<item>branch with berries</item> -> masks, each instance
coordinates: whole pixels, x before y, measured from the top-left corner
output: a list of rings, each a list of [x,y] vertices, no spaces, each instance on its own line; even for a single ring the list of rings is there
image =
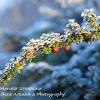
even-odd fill
[[[12,78],[15,74],[16,72],[20,73],[24,67],[26,62],[28,61],[31,62],[33,58],[35,58],[39,53],[42,54],[58,53],[60,48],[63,48],[66,52],[70,50],[71,49],[70,47],[73,43],[77,43],[78,44],[82,42],[90,43],[99,39],[100,39],[100,16],[96,16],[92,9],[87,9],[82,13],[81,17],[82,16],[88,25],[89,26],[89,30],[86,26],[85,28],[81,27],[80,26],[74,19],[69,20],[69,22],[66,26],[64,30],[64,32],[65,34],[56,33],[46,34],[42,34],[42,36],[38,39],[32,39],[27,43],[25,47],[22,48],[22,51],[21,56],[15,58],[11,60],[11,62],[7,64],[6,65],[5,69],[3,70],[2,71],[0,75],[0,84],[7,84]]]

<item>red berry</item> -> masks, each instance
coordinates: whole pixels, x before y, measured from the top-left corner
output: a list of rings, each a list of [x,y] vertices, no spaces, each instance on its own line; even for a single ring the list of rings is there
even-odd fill
[[[53,54],[54,53],[58,53],[60,48],[59,47],[55,47],[53,48],[52,49]]]
[[[70,46],[69,45],[65,45],[64,47],[64,51],[66,51],[66,52],[70,50]]]

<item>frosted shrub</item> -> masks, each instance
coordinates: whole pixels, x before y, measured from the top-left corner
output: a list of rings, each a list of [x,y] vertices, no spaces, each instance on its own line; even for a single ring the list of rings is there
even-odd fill
[[[60,33],[42,34],[42,35],[39,39],[33,40],[35,39],[32,39],[27,43],[25,47],[22,48],[22,51],[21,56],[20,56],[16,58],[12,59],[10,63],[6,64],[6,66],[4,70],[2,70],[2,72],[0,76],[0,82],[1,84],[5,84],[10,80],[11,80],[14,75],[16,72],[20,73],[24,67],[26,61],[30,61],[31,62],[33,58],[35,58],[38,52],[41,52],[39,53],[43,54],[58,53],[60,48],[64,48],[64,51],[69,51],[70,49],[70,45],[74,44],[72,43],[76,43],[78,44],[82,42],[90,43],[99,39],[100,37],[100,23],[98,23],[100,19],[100,17],[95,14],[92,9],[88,9],[84,11],[81,16],[83,17],[86,22],[92,30],[88,30],[87,28],[83,28],[73,19],[69,20],[69,22],[66,26],[64,30],[65,31],[64,33],[66,34],[61,35]]]

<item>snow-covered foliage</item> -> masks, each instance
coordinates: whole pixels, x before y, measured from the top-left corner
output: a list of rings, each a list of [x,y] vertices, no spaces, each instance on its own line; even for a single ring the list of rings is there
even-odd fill
[[[76,43],[78,44],[82,42],[90,43],[99,39],[100,37],[100,23],[96,23],[100,20],[98,16],[90,9],[91,10],[85,10],[82,14],[82,16],[84,19],[88,24],[92,30],[88,30],[87,28],[81,28],[80,25],[73,20],[69,20],[69,22],[66,26],[64,30],[65,30],[65,34],[61,35],[60,34],[60,33],[43,34],[40,38],[41,39],[32,39],[27,43],[25,47],[22,48],[22,52],[21,56],[13,58],[10,63],[6,64],[6,68],[1,72],[0,79],[0,83],[5,84],[13,77],[16,72],[18,72],[20,73],[24,67],[25,63],[28,61],[32,61],[32,59],[36,57],[38,53],[44,54],[57,53],[59,52],[60,48],[64,48],[65,51],[69,51],[70,49],[70,45],[74,44],[72,43]]]

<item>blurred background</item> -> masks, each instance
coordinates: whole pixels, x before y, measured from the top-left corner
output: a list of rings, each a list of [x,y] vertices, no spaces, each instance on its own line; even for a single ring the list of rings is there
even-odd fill
[[[66,25],[68,21],[68,19],[72,19],[73,17],[82,27],[84,24],[83,20],[81,17],[81,12],[85,10],[83,9],[93,8],[96,14],[99,15],[100,15],[100,0],[0,0],[0,68],[1,70],[5,68],[5,64],[10,61],[11,58],[19,56],[21,52],[21,48],[32,38],[34,38],[35,39],[40,37],[43,33],[58,32],[62,34],[64,34],[64,32],[63,30]],[[19,78],[16,78],[14,82],[10,83],[11,86],[15,85],[16,86],[22,85],[23,86],[30,86],[33,82],[37,82],[37,80],[39,80],[43,77],[51,73],[52,72],[51,69],[56,66],[60,66],[60,68],[62,64],[66,64],[70,59],[75,51],[75,50],[80,49],[75,45],[72,46],[73,50],[66,53],[62,50],[59,54],[55,55],[56,54],[44,55],[39,56],[41,57],[36,57],[33,61],[33,63],[26,66],[26,69],[23,71],[22,76],[24,77],[19,83],[20,76],[16,76]],[[31,66],[36,66],[37,68],[33,70],[30,71],[30,68],[34,68]],[[30,72],[33,75],[31,76],[30,77]],[[81,45],[84,47],[83,45],[87,45],[85,44]],[[39,100],[43,100],[41,99],[36,99]],[[67,99],[70,100],[74,100],[72,99]],[[14,100],[16,99],[14,98],[13,98]],[[27,82],[25,81],[28,80]],[[45,99],[48,100],[50,99]],[[45,70],[45,74],[44,72]]]

